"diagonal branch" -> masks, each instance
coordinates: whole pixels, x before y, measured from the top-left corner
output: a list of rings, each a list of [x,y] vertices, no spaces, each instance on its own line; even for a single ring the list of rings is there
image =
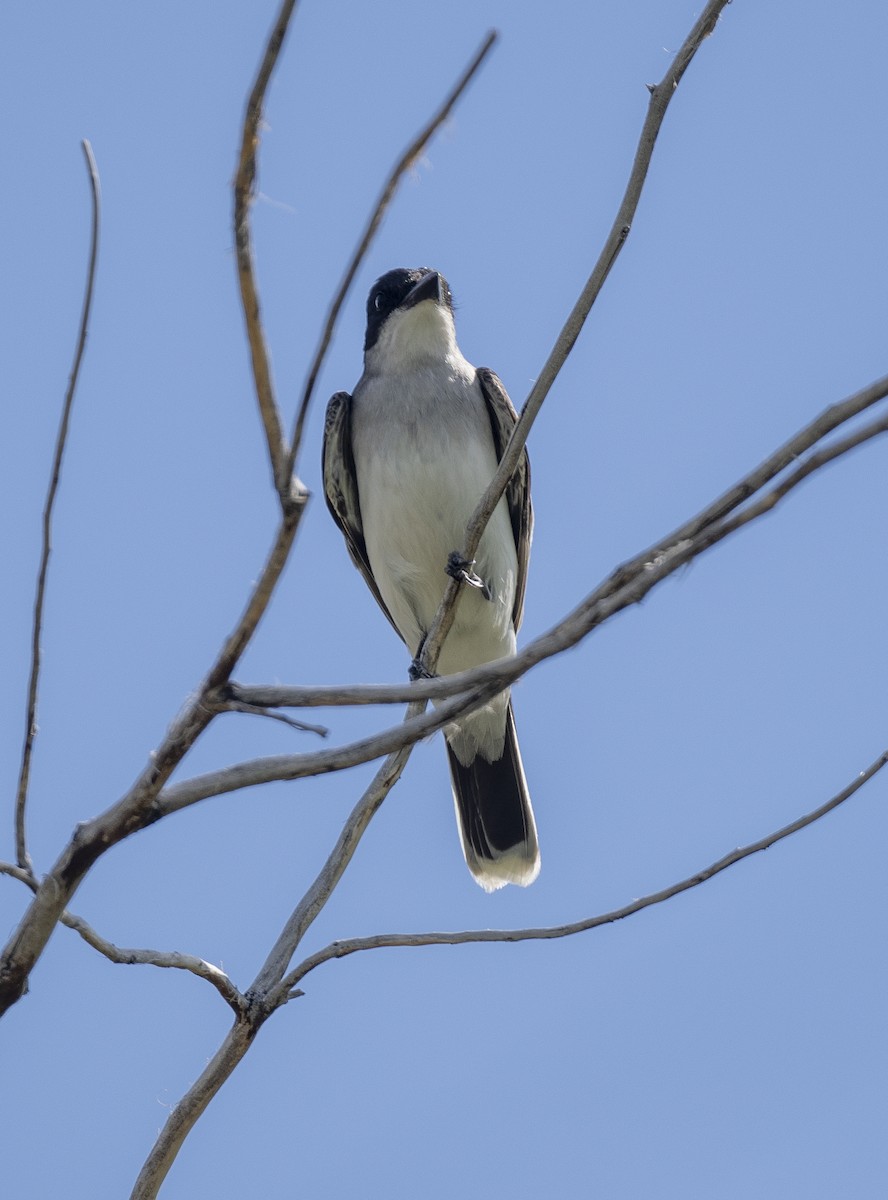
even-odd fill
[[[667,548],[694,537],[708,527],[714,526],[723,518],[746,502],[767,483],[778,476],[809,450],[842,425],[865,412],[888,396],[888,374],[841,401],[832,404],[769,456],[757,467],[702,510],[660,541],[623,565],[623,570],[627,573],[662,553]]]
[[[641,195],[659,132],[669,104],[680,81],[702,43],[714,30],[722,11],[731,0],[710,0],[680,48],[661,82],[651,87],[648,111],[639,139],[629,179],[615,219],[594,267],[523,407],[518,421],[495,474],[467,526],[462,558],[473,561],[485,528],[519,462],[532,426],[550,389],[578,338],[587,317],[628,237]],[[460,583],[451,578],[424,644],[421,659],[426,670],[432,674],[442,644],[453,623]]]
[[[278,992],[290,992],[313,970],[324,962],[372,949],[486,942],[513,942],[562,938],[613,923],[668,900],[705,882],[747,858],[768,848],[819,820],[845,802],[888,764],[888,749],[850,784],[822,805],[778,830],[732,852],[682,880],[610,912],[557,926],[510,930],[483,930],[377,935],[334,942],[307,958],[282,981]]]
[[[218,711],[260,716],[279,721],[299,732],[311,732],[325,739],[329,735],[329,731],[325,726],[299,721],[279,713],[272,711],[268,706],[258,705],[231,698],[220,702]]]
[[[259,297],[255,279],[255,266],[250,218],[257,173],[257,157],[265,94],[289,26],[296,0],[284,0],[266,46],[265,52],[247,102],[243,123],[238,164],[234,184],[234,234],[240,292],[250,350],[257,400],[265,434],[274,483],[282,508],[285,513],[293,502],[287,446],[274,390],[268,353],[261,321]]]
[[[31,862],[27,847],[25,819],[32,753],[37,731],[37,708],[41,659],[41,638],[47,576],[52,544],[52,519],[76,387],[87,338],[97,262],[101,207],[101,192],[98,170],[90,143],[85,138],[81,143],[86,162],[91,192],[92,210],[90,255],[77,344],[68,386],[61,415],[42,523],[42,551],[38,572],[33,617],[30,675],[27,698],[26,728],[17,789],[15,813],[15,835],[17,863],[30,871]]]
[[[328,311],[320,340],[308,373],[295,423],[287,471],[293,472],[301,445],[304,426],[315,385],[330,345],[340,312],[359,268],[392,201],[402,177],[419,158],[434,135],[447,119],[456,104],[480,68],[497,39],[497,31],[491,30],[481,46],[437,111],[405,150],[391,171],[378,198]]]
[[[374,760],[384,754],[396,753],[435,733],[450,721],[483,705],[501,690],[499,680],[488,680],[483,687],[474,688],[443,703],[432,712],[424,713],[425,702],[411,706],[402,722],[385,730],[340,747],[314,753],[269,756],[231,765],[166,787],[157,797],[154,810],[156,819],[181,810],[210,797],[271,782],[293,780],[350,768]]]
[[[392,751],[380,767],[348,818],[335,845],[318,875],[301,900],[286,924],[254,983],[250,992],[266,996],[266,1006],[269,1012],[290,996],[291,989],[280,990],[282,977],[305,933],[322,910],[350,862],[367,827],[405,768],[415,742]],[[410,705],[405,718],[405,724],[421,715],[423,705]]]
[[[300,994],[293,987],[281,985],[281,980],[302,936],[325,904],[350,861],[369,822],[402,772],[413,747],[407,747],[391,755],[381,767],[354,809],[325,865],[289,919],[247,995],[249,1007],[234,1024],[216,1053],[170,1114],[143,1167],[132,1193],[131,1200],[153,1200],[188,1134],[244,1057],[262,1025],[275,1010]],[[407,717],[418,715],[418,706],[410,706]]]

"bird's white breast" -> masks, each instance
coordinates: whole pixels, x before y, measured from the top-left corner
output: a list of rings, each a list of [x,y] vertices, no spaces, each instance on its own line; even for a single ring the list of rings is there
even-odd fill
[[[365,374],[353,395],[352,441],[364,534],[371,566],[386,605],[413,654],[431,622],[448,582],[445,569],[449,552],[462,548],[466,524],[496,469],[497,459],[486,405],[472,367],[459,355],[448,358],[447,367],[421,365],[384,377]],[[454,624],[438,666],[444,674],[515,652],[511,617],[517,573],[517,557],[506,502],[502,500],[491,518],[477,556],[476,569],[494,593],[489,601],[477,590],[464,587]]]

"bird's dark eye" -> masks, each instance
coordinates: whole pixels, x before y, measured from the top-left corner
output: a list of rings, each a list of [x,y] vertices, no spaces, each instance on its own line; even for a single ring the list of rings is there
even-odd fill
[[[374,306],[377,311],[381,311],[383,309],[385,302],[383,293],[379,292],[376,296],[374,300]]]

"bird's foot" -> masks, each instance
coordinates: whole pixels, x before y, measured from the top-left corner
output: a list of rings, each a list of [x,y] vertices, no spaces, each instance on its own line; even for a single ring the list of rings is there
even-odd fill
[[[448,557],[446,572],[450,577],[481,591],[486,600],[492,600],[492,594],[487,584],[474,570],[475,560],[468,561],[457,551],[452,551]]]
[[[413,659],[408,669],[408,675],[411,682],[416,682],[423,679],[431,679],[436,677],[434,673],[427,670],[423,664],[422,659],[426,638],[424,636],[418,648],[416,655]]]

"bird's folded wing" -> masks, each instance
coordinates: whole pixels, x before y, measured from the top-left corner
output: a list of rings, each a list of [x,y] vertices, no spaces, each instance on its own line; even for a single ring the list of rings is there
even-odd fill
[[[337,391],[329,401],[326,412],[322,455],[323,481],[326,501],[331,514],[344,535],[350,555],[376,599],[380,607],[400,637],[400,632],[390,614],[378,588],[369,560],[364,536],[351,438],[351,394]]]
[[[505,491],[515,542],[518,562],[518,573],[513,611],[513,624],[517,632],[521,624],[533,526],[533,513],[530,495],[530,462],[525,449]],[[494,372],[486,368],[478,368],[477,376],[488,411],[498,459],[501,460],[518,418],[517,414],[501,381]]]

